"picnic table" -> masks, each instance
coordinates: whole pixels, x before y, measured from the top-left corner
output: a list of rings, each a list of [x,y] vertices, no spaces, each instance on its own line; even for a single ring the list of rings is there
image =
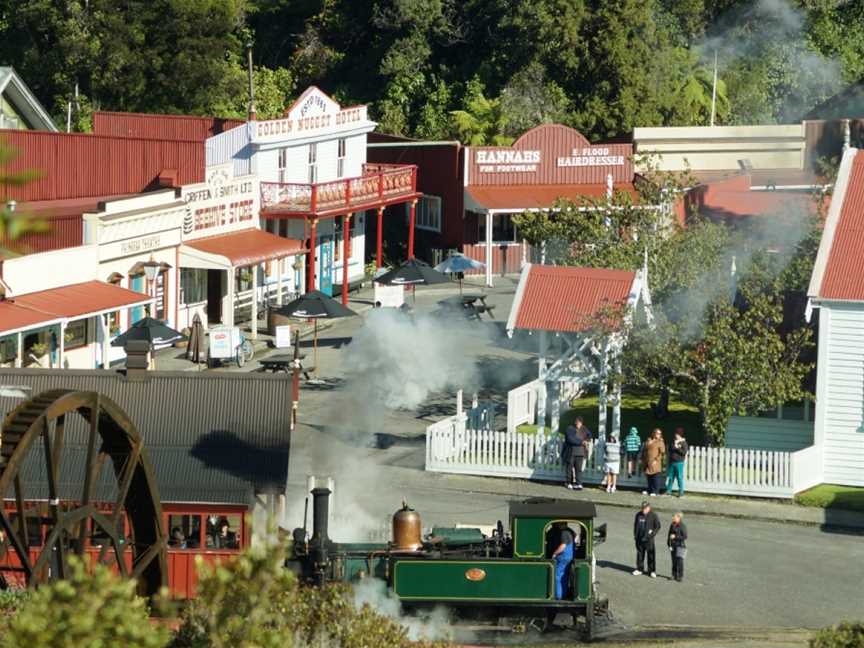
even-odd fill
[[[294,358],[293,354],[277,354],[279,355],[270,356],[259,361],[263,371],[271,371],[275,373],[279,371],[284,371],[289,374],[293,369]],[[306,358],[306,354],[298,354],[297,359],[300,363],[300,370],[307,381],[310,380],[309,372],[314,371],[315,367],[307,367],[303,366],[302,361]]]
[[[494,306],[485,304],[487,295],[483,294],[476,294],[474,295],[463,295],[457,298],[449,298],[439,302],[443,308],[449,311],[456,311],[460,312],[469,319],[475,319],[481,321],[483,313],[488,313],[491,319],[493,315]]]

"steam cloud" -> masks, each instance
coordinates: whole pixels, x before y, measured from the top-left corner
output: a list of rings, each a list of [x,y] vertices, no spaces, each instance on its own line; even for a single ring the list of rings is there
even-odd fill
[[[805,33],[805,14],[786,0],[759,0],[729,11],[721,17],[703,40],[694,45],[702,54],[706,67],[711,68],[716,51],[720,74],[727,73],[739,67],[744,68],[757,65],[767,57],[779,57],[787,61],[790,69],[794,71],[794,92],[787,88],[788,93],[776,116],[781,123],[797,121],[811,108],[842,89],[844,85],[839,62],[826,57],[810,46]]]
[[[367,605],[381,614],[398,622],[407,629],[409,639],[434,641],[441,640],[453,640],[453,633],[448,612],[443,608],[435,608],[429,614],[422,617],[407,616],[403,615],[400,602],[396,596],[389,591],[385,582],[374,578],[367,578],[353,585],[354,603],[357,608]]]

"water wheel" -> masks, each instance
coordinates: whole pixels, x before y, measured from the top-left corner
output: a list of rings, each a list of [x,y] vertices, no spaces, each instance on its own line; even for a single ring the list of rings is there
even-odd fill
[[[109,565],[122,575],[137,579],[141,596],[153,596],[167,581],[166,543],[162,526],[162,510],[153,472],[139,434],[131,420],[113,401],[95,392],[49,390],[22,403],[5,417],[0,434],[0,533],[3,537],[0,549],[0,570],[31,587],[52,579],[63,578],[68,569],[67,559],[72,553]],[[14,494],[14,515],[2,504]]]

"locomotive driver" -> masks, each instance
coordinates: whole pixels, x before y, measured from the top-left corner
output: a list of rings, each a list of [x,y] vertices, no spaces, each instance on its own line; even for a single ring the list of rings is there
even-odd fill
[[[554,524],[556,529],[560,534],[558,547],[552,552],[552,557],[555,561],[555,591],[556,599],[563,599],[568,591],[567,582],[568,568],[574,557],[574,543],[575,539],[573,531],[570,530],[565,522],[558,522]]]

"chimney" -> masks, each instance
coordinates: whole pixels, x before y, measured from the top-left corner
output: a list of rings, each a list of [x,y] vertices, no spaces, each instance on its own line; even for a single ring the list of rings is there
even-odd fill
[[[842,122],[843,139],[843,143],[842,152],[844,153],[850,148],[851,142],[850,119],[843,119]]]
[[[126,374],[128,379],[141,379],[146,376],[149,364],[150,343],[145,340],[131,340],[126,343]]]
[[[253,44],[251,40],[246,43],[247,52],[248,74],[249,96],[249,102],[248,121],[256,121],[256,113],[254,92],[253,73],[252,52]]]

